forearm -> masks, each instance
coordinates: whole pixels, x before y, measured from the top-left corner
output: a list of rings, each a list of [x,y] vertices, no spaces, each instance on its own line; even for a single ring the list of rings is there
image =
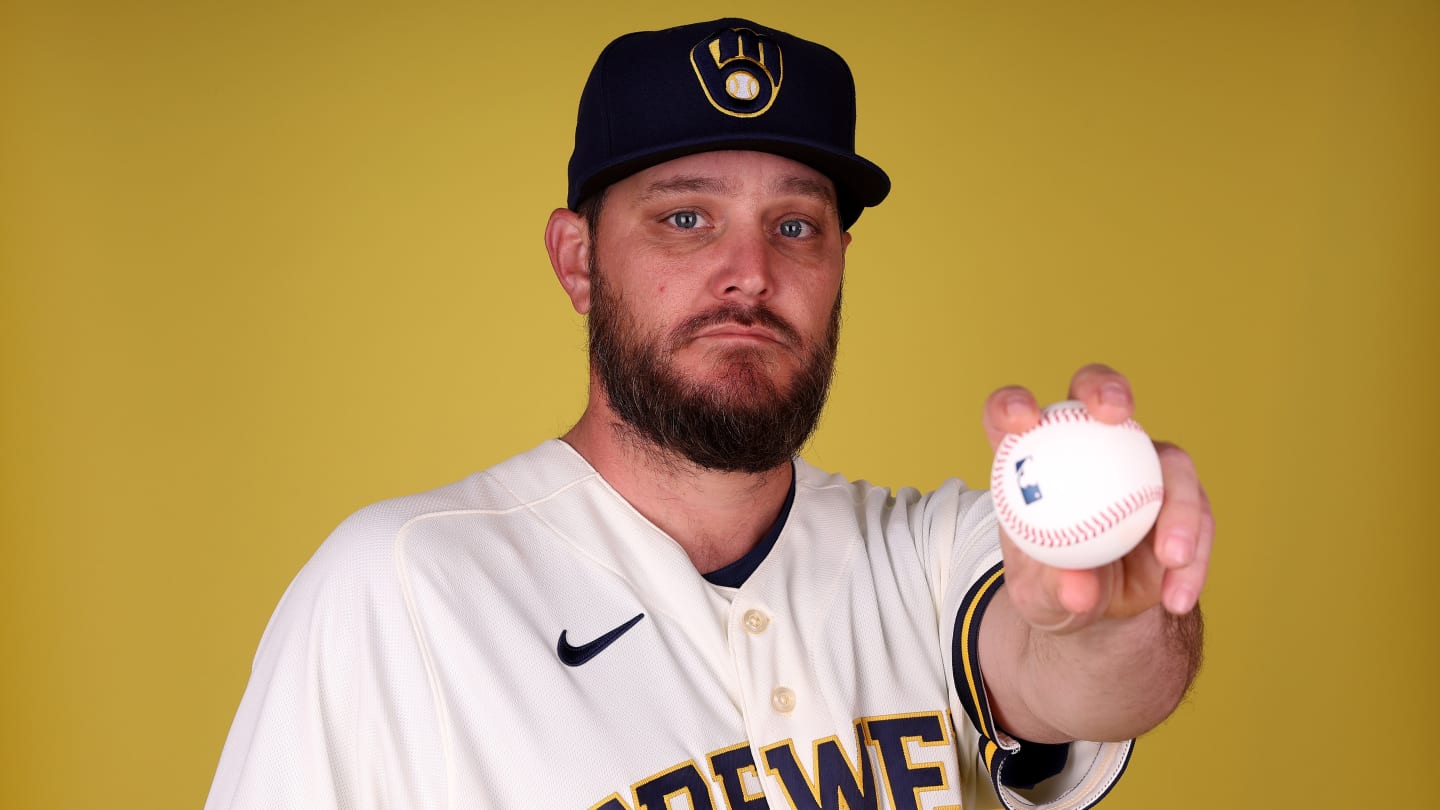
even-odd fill
[[[980,659],[992,710],[999,725],[1012,735],[1038,742],[1061,742],[1075,739],[1124,740],[1140,735],[1162,722],[1176,707],[1199,669],[1204,625],[1198,608],[1178,618],[1157,606],[1131,618],[1102,620],[1073,632],[1048,633],[1032,629],[1018,613],[1003,587],[989,606],[981,625]]]

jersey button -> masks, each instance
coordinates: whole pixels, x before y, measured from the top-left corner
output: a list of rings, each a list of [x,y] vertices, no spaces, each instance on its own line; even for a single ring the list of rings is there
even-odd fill
[[[782,713],[789,713],[795,708],[796,700],[795,693],[791,689],[784,687],[778,687],[772,692],[771,699],[772,706],[775,711]]]
[[[767,628],[770,620],[766,615],[757,610],[752,609],[745,612],[742,619],[742,623],[747,631],[752,634],[759,634],[764,632]]]

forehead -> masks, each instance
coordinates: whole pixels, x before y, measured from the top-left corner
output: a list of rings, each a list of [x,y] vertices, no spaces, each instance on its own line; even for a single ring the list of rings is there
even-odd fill
[[[828,177],[805,164],[780,156],[763,152],[728,150],[699,153],[674,159],[655,165],[615,183],[609,192],[637,199],[687,191],[698,191],[735,195],[760,192],[814,196],[822,199],[833,206],[836,196],[834,184]]]

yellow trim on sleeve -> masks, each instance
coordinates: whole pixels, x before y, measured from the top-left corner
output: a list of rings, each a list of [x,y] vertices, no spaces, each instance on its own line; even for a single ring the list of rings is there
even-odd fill
[[[970,603],[966,607],[961,629],[961,638],[965,640],[962,649],[962,664],[967,684],[980,726],[978,730],[984,738],[995,740],[995,733],[987,727],[988,723],[986,704],[982,702],[980,693],[981,689],[978,667],[971,661],[969,641],[976,616],[977,606],[983,603],[985,594],[989,592],[1003,575],[1003,568],[998,568],[975,593]],[[987,753],[987,764],[990,757]]]

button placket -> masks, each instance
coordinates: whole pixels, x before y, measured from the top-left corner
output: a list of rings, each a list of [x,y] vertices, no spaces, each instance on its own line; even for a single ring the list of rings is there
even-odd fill
[[[754,642],[748,646],[751,651],[773,662],[774,658],[774,646],[779,640],[772,634],[767,636],[767,631],[771,629],[772,619],[768,613],[758,607],[750,607],[740,614],[739,624]],[[771,669],[769,675],[772,686],[770,693],[770,707],[776,713],[787,715],[793,712],[797,704],[797,695],[793,688],[775,683],[783,676],[780,672]]]

